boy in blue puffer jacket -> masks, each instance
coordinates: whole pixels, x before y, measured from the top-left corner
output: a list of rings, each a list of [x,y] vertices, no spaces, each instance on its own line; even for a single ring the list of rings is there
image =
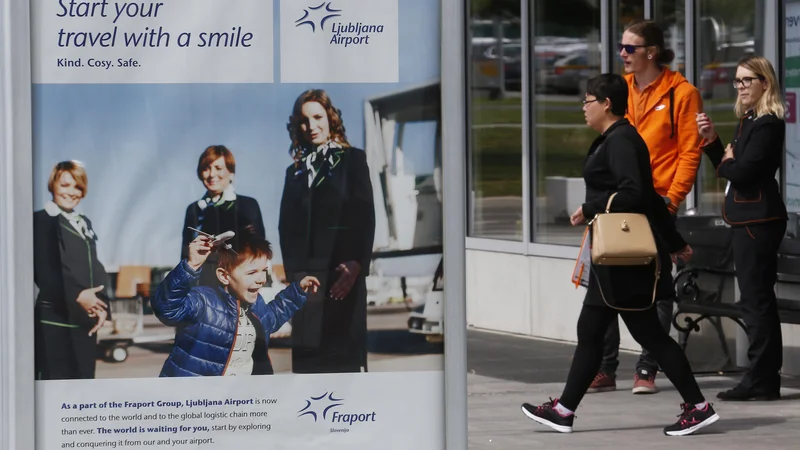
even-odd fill
[[[232,251],[221,247],[216,274],[219,286],[195,286],[202,266],[214,248],[209,237],[200,235],[190,243],[188,259],[181,261],[159,285],[151,301],[151,305],[157,318],[164,324],[176,327],[174,346],[162,369],[160,377],[205,376],[239,376],[273,374],[273,369],[268,354],[269,335],[276,331],[304,305],[307,291],[316,292],[320,282],[315,277],[305,277],[298,283],[293,283],[283,290],[270,303],[266,303],[257,291],[266,283],[268,262],[273,257],[270,243],[252,233],[245,233],[239,237],[238,247]]]

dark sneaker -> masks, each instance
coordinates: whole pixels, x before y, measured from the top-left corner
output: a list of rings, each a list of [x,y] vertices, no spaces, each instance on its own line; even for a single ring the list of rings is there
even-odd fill
[[[524,402],[521,408],[523,413],[531,419],[539,423],[547,426],[561,433],[571,433],[573,422],[575,415],[571,414],[567,416],[563,416],[555,410],[555,406],[558,404],[558,400],[549,399],[551,400],[539,406],[534,406]]]
[[[749,390],[738,385],[732,389],[717,394],[718,399],[726,401],[769,401],[778,400],[781,398],[780,391],[771,391],[773,392],[765,391]]]
[[[655,384],[656,373],[643,369],[636,372],[634,383],[632,390],[632,394],[654,394],[658,392],[658,390]]]
[[[594,379],[587,391],[587,393],[595,393],[612,391],[616,390],[616,384],[615,377],[611,375],[599,372]]]
[[[681,405],[683,412],[678,416],[679,420],[674,424],[664,428],[664,433],[669,436],[683,436],[691,434],[701,429],[714,423],[719,420],[719,416],[715,412],[711,403],[706,403],[704,410],[699,410],[693,405],[685,403]]]

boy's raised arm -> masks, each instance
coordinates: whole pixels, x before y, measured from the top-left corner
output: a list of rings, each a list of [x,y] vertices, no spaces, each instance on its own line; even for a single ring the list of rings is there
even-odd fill
[[[296,313],[305,303],[307,299],[307,294],[301,289],[299,284],[295,282],[290,284],[287,288],[278,293],[276,297],[270,302],[266,304],[263,316],[259,318],[264,328],[267,335],[274,333]]]
[[[199,276],[199,271],[193,270],[184,259],[171,271],[159,285],[154,295],[151,299],[151,303],[155,316],[164,324],[173,326],[183,322],[196,322],[202,315],[204,303],[197,292],[192,291],[192,287]]]

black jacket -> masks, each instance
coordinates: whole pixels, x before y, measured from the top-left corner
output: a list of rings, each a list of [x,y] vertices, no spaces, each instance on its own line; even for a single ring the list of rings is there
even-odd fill
[[[350,368],[365,366],[366,344],[366,278],[369,273],[376,222],[372,186],[365,152],[355,148],[331,148],[332,155],[326,159],[309,187],[308,172],[304,164],[291,165],[287,169],[280,207],[279,229],[281,252],[288,282],[297,281],[305,274],[314,274],[321,283],[318,293],[310,295],[307,303],[293,318],[292,340],[295,349],[302,347],[317,348],[324,341],[331,354],[322,357],[330,362],[336,360],[339,368],[346,366],[345,361],[351,361]],[[331,287],[340,276],[335,270],[339,264],[356,260],[361,266],[359,275],[351,291],[342,300],[332,300],[328,296]],[[293,359],[293,368],[297,371],[315,371],[320,368],[315,363]]]
[[[83,290],[101,285],[105,286],[104,292],[97,292],[97,296],[107,303],[110,286],[107,272],[97,256],[96,237],[86,238],[82,237],[63,216],[52,216],[45,210],[35,211],[33,218],[34,232],[34,280],[39,290],[36,302],[37,307],[47,308],[66,325],[78,325],[87,331],[96,325],[97,319],[91,318],[76,300]],[[88,228],[93,231],[91,221],[84,216]],[[109,308],[107,321],[111,316]]]
[[[676,229],[674,221],[663,199],[654,189],[648,148],[636,129],[624,118],[615,123],[593,142],[585,161],[583,175],[586,186],[586,200],[582,207],[584,217],[589,221],[597,214],[605,211],[608,200],[613,193],[617,193],[609,212],[630,212],[644,214],[650,222],[659,252],[663,284],[659,283],[657,298],[671,297],[672,289],[667,280],[671,267],[670,254],[682,249],[686,244]],[[624,266],[593,266],[587,293],[584,303],[591,305],[610,305],[628,308],[640,308],[652,303],[655,276],[655,263],[645,267]]]
[[[307,272],[335,269],[339,264],[349,261],[357,261],[361,266],[361,274],[365,275],[369,272],[375,229],[375,214],[372,188],[365,152],[355,148],[334,150],[342,159],[333,167],[326,163],[317,175],[312,185],[308,186],[308,176],[304,166],[291,165],[287,169],[280,209],[279,228],[280,243],[284,266],[287,273]]]
[[[772,114],[753,119],[753,112],[749,111],[741,119],[735,130],[735,138],[732,143],[734,158],[723,161],[724,149],[720,137],[702,148],[716,168],[717,177],[729,179],[730,185],[723,206],[723,217],[726,222],[734,226],[742,226],[777,220],[787,220],[787,213],[778,182],[775,177],[782,164],[785,133],[785,122]]]
[[[246,196],[237,194],[235,200],[224,203],[219,206],[210,206],[202,210],[196,201],[187,206],[182,233],[181,260],[188,258],[188,247],[197,234],[187,227],[200,229],[204,232],[214,235],[233,230],[236,235],[228,242],[234,249],[238,248],[238,237],[248,225],[254,225],[256,235],[262,238],[266,238],[264,224],[260,207],[256,199]],[[214,286],[218,283],[215,273],[218,260],[218,253],[212,253],[204,264],[199,281],[200,285]]]

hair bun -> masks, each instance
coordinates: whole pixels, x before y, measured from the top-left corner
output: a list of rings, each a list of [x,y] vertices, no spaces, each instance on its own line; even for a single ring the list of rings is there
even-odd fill
[[[670,49],[666,49],[659,53],[658,60],[659,63],[664,65],[672,63],[675,58],[675,52]]]

